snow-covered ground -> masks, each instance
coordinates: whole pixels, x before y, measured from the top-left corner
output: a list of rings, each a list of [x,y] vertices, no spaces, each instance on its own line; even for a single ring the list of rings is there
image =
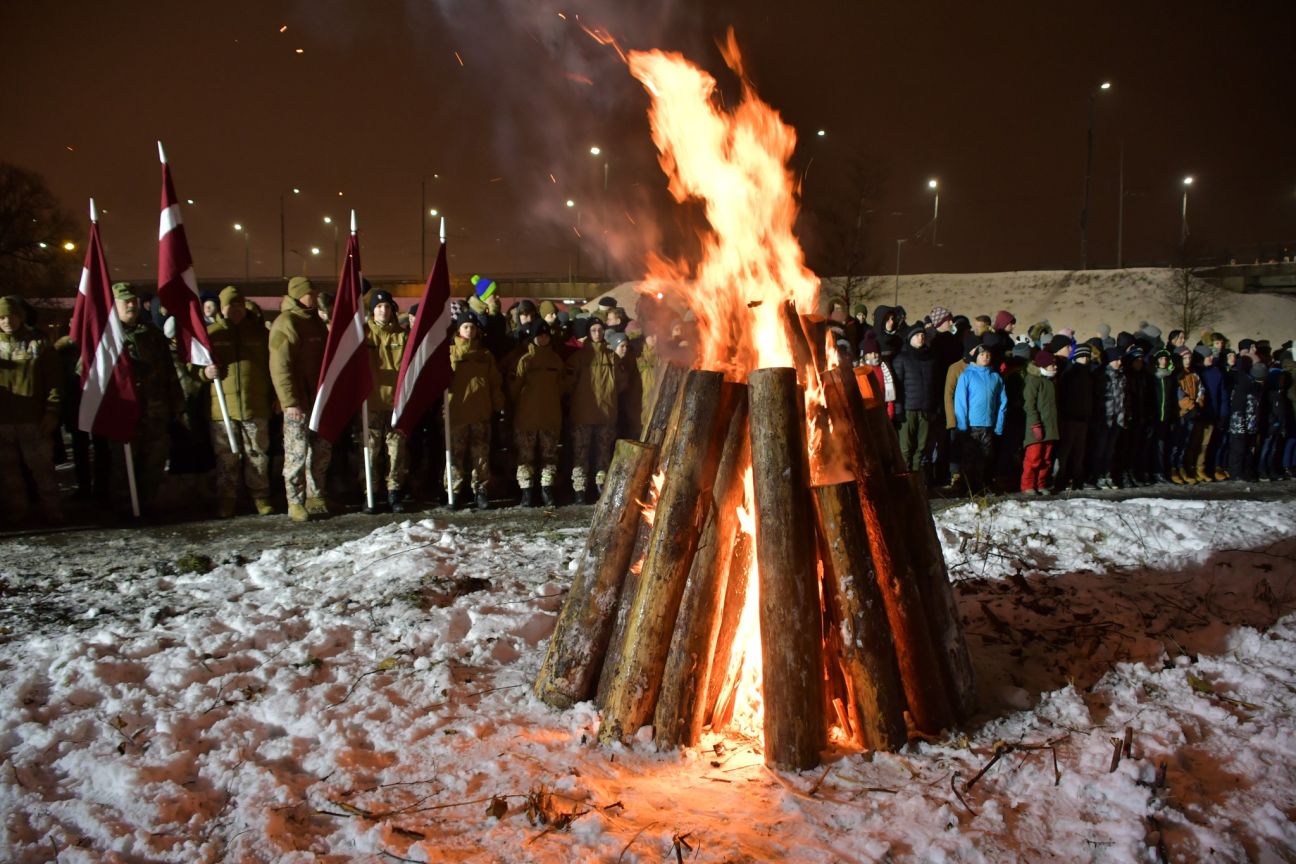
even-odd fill
[[[520,536],[499,525],[429,520],[388,525],[331,549],[283,546],[184,575],[168,562],[134,562],[124,533],[118,566],[91,573],[34,540],[2,550],[5,644],[0,647],[0,860],[17,862],[620,861],[1104,861],[1296,860],[1296,501],[1070,500],[965,503],[936,516],[979,676],[982,714],[964,730],[938,741],[916,741],[900,753],[832,753],[823,768],[797,775],[765,769],[757,741],[710,737],[695,751],[656,753],[650,742],[606,750],[595,743],[599,716],[589,704],[556,712],[529,692],[586,531],[571,518]]]

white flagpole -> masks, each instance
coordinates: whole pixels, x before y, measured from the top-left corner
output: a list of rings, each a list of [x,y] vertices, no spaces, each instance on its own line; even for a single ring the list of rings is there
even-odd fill
[[[367,508],[372,511],[375,505],[372,478],[372,453],[370,445],[368,401],[367,398],[362,407],[361,417],[362,422],[364,472],[366,488],[366,500]],[[351,228],[351,235],[355,235],[357,231],[356,212],[352,209],[350,214]],[[359,302],[361,298],[357,296],[357,314],[360,310]],[[355,289],[359,291],[361,286],[356,284]],[[360,350],[365,350],[363,345]]]
[[[124,444],[125,464],[132,510],[134,517],[139,518],[141,514],[133,460],[131,443],[128,442]]]
[[[227,405],[227,401],[220,378],[212,380],[212,386],[216,389],[216,393],[224,427],[226,431],[230,447],[232,453],[237,455],[241,454],[241,446],[230,419]],[[157,140],[159,160],[164,165],[168,164],[162,142]],[[211,359],[215,362],[214,353]]]
[[[453,508],[455,504],[455,497],[452,468],[451,429],[450,425],[449,404],[450,393],[448,389],[443,398],[443,413],[445,448],[445,474],[449,507]],[[440,220],[440,241],[443,246],[446,242],[446,220],[443,216]]]

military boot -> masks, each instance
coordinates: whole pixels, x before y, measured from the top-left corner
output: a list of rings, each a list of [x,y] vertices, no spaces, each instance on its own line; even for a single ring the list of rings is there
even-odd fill
[[[554,507],[556,502],[552,486],[541,486],[541,494],[542,502],[545,507]]]
[[[288,515],[291,521],[296,522],[307,522],[310,518],[310,514],[304,505],[291,501],[288,505]]]
[[[520,508],[531,508],[535,506],[534,491],[534,487],[525,487],[520,490],[520,498],[517,506]]]
[[[484,489],[481,489],[476,492],[476,509],[482,511],[488,510],[492,507]]]
[[[403,496],[400,490],[389,490],[388,495],[388,504],[392,513],[401,513],[405,512],[405,508],[403,504]]]
[[[268,499],[262,498],[258,498],[254,500],[254,505],[257,513],[262,516],[271,515],[275,512],[272,502]]]
[[[308,497],[305,503],[305,509],[311,516],[328,516],[329,510],[326,501],[321,497]]]

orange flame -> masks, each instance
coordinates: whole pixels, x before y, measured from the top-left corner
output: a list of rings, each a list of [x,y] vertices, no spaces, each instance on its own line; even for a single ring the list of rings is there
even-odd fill
[[[741,60],[731,31],[724,52],[727,65],[742,78],[743,98],[732,112],[716,104],[716,80],[677,54],[658,51],[629,53],[630,71],[651,94],[650,121],[662,168],[669,178],[669,190],[677,201],[701,201],[710,228],[701,233],[702,258],[696,265],[653,257],[640,292],[662,295],[686,302],[698,323],[698,365],[741,381],[756,367],[793,365],[793,355],[778,312],[783,301],[791,299],[800,313],[818,310],[818,281],[805,265],[803,253],[791,230],[797,213],[794,175],[786,168],[796,144],[795,133],[770,106],[760,100],[742,72]]]
[[[736,691],[733,700],[734,708],[727,727],[738,734],[756,738],[763,736],[763,662],[759,616],[759,602],[760,592],[758,563],[753,553],[749,569],[746,598],[734,639],[734,643],[725,679]],[[754,547],[755,529],[754,481],[752,469],[749,463],[744,474],[744,500],[736,512],[741,532],[749,537]]]
[[[654,525],[656,506],[665,477],[665,470],[663,469],[654,474],[651,479],[651,487],[647,502],[639,502],[643,519],[648,526]]]

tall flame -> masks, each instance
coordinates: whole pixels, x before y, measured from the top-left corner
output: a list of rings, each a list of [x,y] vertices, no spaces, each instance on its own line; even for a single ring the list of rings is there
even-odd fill
[[[732,112],[717,104],[715,79],[677,54],[659,51],[629,52],[629,69],[651,94],[650,122],[661,165],[669,180],[669,190],[677,201],[697,200],[702,203],[709,228],[701,233],[702,258],[696,265],[653,257],[641,291],[685,301],[698,323],[698,367],[723,372],[733,380],[745,380],[747,372],[760,367],[793,365],[793,353],[778,313],[782,302],[791,299],[800,313],[814,312],[818,304],[818,280],[805,266],[803,253],[792,232],[797,210],[794,175],[786,167],[796,145],[796,134],[769,105],[760,100],[744,75],[732,30],[723,51],[727,65],[742,79],[743,97]]]

